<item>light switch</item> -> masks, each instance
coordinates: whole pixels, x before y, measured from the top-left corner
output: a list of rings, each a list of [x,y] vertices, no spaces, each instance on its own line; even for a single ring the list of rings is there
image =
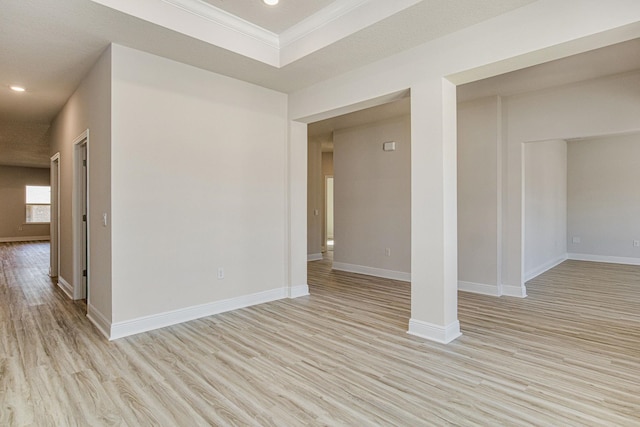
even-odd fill
[[[390,141],[388,142],[384,142],[383,145],[383,151],[395,151],[396,147],[396,143],[394,141]]]

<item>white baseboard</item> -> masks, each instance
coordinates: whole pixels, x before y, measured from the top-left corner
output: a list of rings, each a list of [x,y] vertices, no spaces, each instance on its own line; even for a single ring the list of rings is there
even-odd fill
[[[516,285],[502,285],[502,295],[505,296],[509,296],[514,297],[523,298],[527,297],[526,289],[525,285],[518,286]]]
[[[63,277],[59,275],[58,278],[58,285],[69,298],[73,300],[74,298],[74,293],[73,286],[68,283]]]
[[[307,260],[308,262],[312,261],[316,261],[324,259],[322,253],[317,253],[315,254],[308,254],[307,256]]]
[[[186,308],[124,321],[111,324],[109,339],[112,340],[177,324],[192,320],[238,309],[286,298],[288,297],[286,287],[275,289],[228,299]]]
[[[423,338],[440,343],[446,344],[461,336],[459,321],[456,321],[445,327],[418,320],[414,319],[410,319],[408,332],[409,334]]]
[[[303,284],[305,285],[292,286],[288,291],[289,296],[287,297],[291,299],[309,295],[309,288],[307,284]]]
[[[474,293],[492,296],[501,296],[502,294],[501,286],[470,282],[462,281],[458,281],[458,290],[461,291]]]
[[[544,264],[533,269],[525,273],[524,281],[526,282],[551,269],[555,267],[563,262],[568,259],[567,254],[563,254],[555,259],[549,261]]]
[[[628,257],[624,257],[606,256],[598,255],[586,254],[568,253],[568,259],[573,260],[585,261],[598,262],[619,264],[636,265],[640,265],[640,258]]]
[[[409,273],[396,271],[377,268],[343,263],[333,261],[332,269],[342,271],[367,275],[400,281],[411,282],[411,274]]]
[[[94,326],[109,340],[109,333],[111,322],[100,312],[96,308],[90,304],[88,304],[87,311],[87,317]]]
[[[0,237],[0,243],[17,242],[41,241],[48,241],[50,240],[50,236],[22,236],[18,237]]]

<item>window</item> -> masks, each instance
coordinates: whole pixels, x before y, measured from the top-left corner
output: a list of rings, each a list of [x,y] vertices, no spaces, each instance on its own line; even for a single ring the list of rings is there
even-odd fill
[[[51,194],[50,186],[26,186],[26,223],[50,223],[51,207],[50,205],[51,201]]]

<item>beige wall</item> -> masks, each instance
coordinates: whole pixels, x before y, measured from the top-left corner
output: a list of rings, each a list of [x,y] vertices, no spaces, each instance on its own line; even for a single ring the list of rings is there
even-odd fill
[[[407,276],[411,271],[411,172],[410,161],[411,157],[410,118],[406,116],[389,119],[372,124],[334,131],[334,206],[335,228],[334,269],[337,265],[342,269],[359,269],[375,275],[377,269],[382,274],[403,273]],[[382,149],[383,142],[396,141],[396,151],[386,152]],[[389,257],[384,253],[387,248],[391,251]]]
[[[74,154],[74,140],[84,132],[89,129],[88,156],[88,208],[88,222],[90,236],[88,277],[89,289],[88,311],[99,317],[105,322],[111,321],[111,210],[110,206],[111,194],[110,153],[111,145],[111,50],[107,49],[87,75],[52,123],[51,134],[51,154],[60,153],[60,263],[59,278],[69,283],[77,293],[80,286],[80,277],[77,273],[78,267],[74,267],[73,218]],[[102,213],[107,213],[108,219],[107,227],[102,225]]]
[[[307,187],[307,228],[308,232],[307,239],[307,252],[309,260],[319,259],[322,252],[326,251],[326,200],[325,177],[333,175],[333,152],[322,152],[322,141],[318,140],[310,140],[308,146]]]
[[[525,205],[524,220],[524,262],[525,280],[532,278],[565,260],[567,249],[566,241],[567,223],[567,143],[563,140],[548,141],[528,143],[524,145],[524,201]]]
[[[498,231],[500,183],[499,165],[500,151],[498,122],[497,117],[500,100],[496,96],[465,103],[458,104],[458,140],[457,149],[458,169],[458,278],[468,288],[472,286],[487,285],[497,287],[499,283],[499,266],[500,248]]]
[[[322,231],[324,215],[323,207],[324,207],[323,190],[322,161],[321,141],[309,141],[308,146],[307,187],[307,227],[308,231],[307,244],[307,253],[310,259],[315,259],[321,254],[323,245],[322,236]]]
[[[525,280],[560,258],[556,249],[551,252],[525,240],[527,214],[522,208],[527,206],[524,184],[525,147],[536,141],[578,138],[622,132],[637,131],[640,126],[637,119],[640,115],[640,73],[634,72],[539,91],[520,94],[502,98],[479,100],[459,105],[458,141],[459,171],[459,226],[460,258],[459,273],[461,280],[486,285],[475,290],[517,295]],[[498,158],[498,166],[495,172],[491,166],[484,167],[486,155],[493,159],[494,155]],[[498,268],[498,290],[486,270]],[[474,153],[479,144],[493,152],[493,140],[499,147],[494,154],[485,152]],[[492,255],[494,242],[498,242],[499,255],[495,263],[486,258]],[[544,175],[545,164],[534,164],[530,161],[529,166]],[[500,189],[491,194],[485,194],[495,181]],[[480,156],[484,162],[466,162],[474,156]],[[482,262],[468,262],[477,256]],[[492,225],[497,222],[497,231]]]
[[[118,327],[145,320],[147,316],[170,313],[183,313],[182,320],[197,307],[224,307],[228,299],[245,298],[246,303],[284,292],[288,278],[287,209],[287,95],[128,48],[113,45],[113,132],[111,162],[112,169],[113,319]],[[217,268],[224,268],[225,279],[216,278]],[[162,317],[152,327],[162,326]]]
[[[568,143],[568,241],[569,253],[576,255],[581,255],[618,258],[621,262],[640,263],[640,247],[633,247],[633,240],[640,240],[640,133],[634,134],[600,137]],[[580,242],[573,243],[573,237],[579,238]]]
[[[50,233],[50,224],[25,224],[25,218],[26,213],[25,202],[26,192],[25,188],[27,185],[42,186],[50,186],[50,170],[45,168],[38,168],[7,166],[0,165],[0,241],[12,241],[27,240],[31,237],[37,237],[41,239],[48,237]]]

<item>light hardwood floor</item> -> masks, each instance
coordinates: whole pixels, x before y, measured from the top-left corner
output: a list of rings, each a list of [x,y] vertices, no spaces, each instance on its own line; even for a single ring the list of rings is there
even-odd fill
[[[71,301],[47,278],[48,244],[0,244],[0,426],[127,425],[131,426],[262,425],[285,426],[310,425],[383,425],[406,426],[437,425],[640,426],[640,267],[568,261],[528,283],[528,299],[486,297],[460,292],[459,313],[463,336],[447,346],[428,342],[406,334],[410,306],[409,284],[331,271],[327,260],[309,263],[310,297],[274,302],[198,320],[108,343],[85,318],[85,304]]]

